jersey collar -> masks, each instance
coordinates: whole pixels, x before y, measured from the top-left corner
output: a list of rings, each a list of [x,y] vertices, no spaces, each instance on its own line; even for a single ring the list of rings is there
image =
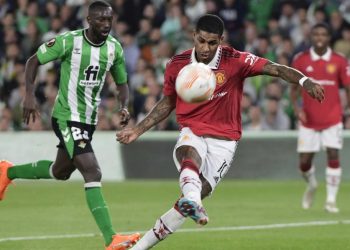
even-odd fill
[[[92,46],[97,47],[102,47],[100,46],[104,45],[105,41],[101,42],[100,44],[96,44],[89,40],[86,34],[86,30],[88,29],[84,29],[83,32],[83,36],[88,43]]]
[[[218,69],[221,57],[222,52],[222,48],[223,47],[219,46],[214,57],[208,64],[208,66],[212,69]],[[195,56],[195,48],[192,49],[191,58],[191,63],[196,63],[198,62]]]
[[[322,59],[322,60],[326,61],[330,61],[331,57],[331,50],[328,46],[326,53],[322,54],[324,55],[319,56],[315,51],[313,47],[311,47],[310,50],[311,60],[314,61]]]

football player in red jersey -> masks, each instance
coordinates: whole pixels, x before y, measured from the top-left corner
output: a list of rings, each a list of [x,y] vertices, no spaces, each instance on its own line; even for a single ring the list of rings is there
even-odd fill
[[[296,55],[293,61],[292,66],[300,71],[311,79],[324,87],[326,98],[324,102],[320,103],[311,99],[303,89],[302,94],[302,106],[298,106],[298,97],[299,89],[297,85],[292,87],[291,94],[291,98],[294,108],[295,114],[300,119],[298,145],[297,150],[299,153],[299,167],[303,176],[308,184],[302,200],[302,207],[307,210],[311,207],[317,186],[315,175],[315,168],[312,163],[315,152],[318,152],[322,147],[326,148],[328,161],[326,172],[327,197],[325,207],[326,211],[333,213],[340,212],[336,205],[336,199],[341,177],[341,170],[339,160],[339,151],[342,147],[342,132],[343,128],[342,119],[342,109],[339,92],[339,89],[342,85],[346,91],[348,102],[350,108],[350,67],[346,58],[341,55],[336,53],[329,47],[331,36],[330,30],[327,24],[321,23],[313,26],[311,33],[312,48]]]
[[[202,204],[202,199],[209,195],[228,171],[241,135],[241,122],[240,105],[244,79],[251,76],[263,74],[279,77],[293,84],[303,84],[304,89],[314,98],[320,102],[324,99],[323,88],[306,77],[298,71],[283,65],[276,64],[252,54],[238,51],[230,47],[222,46],[224,26],[222,20],[217,16],[207,14],[198,19],[193,36],[194,48],[173,57],[166,66],[165,79],[163,92],[164,96],[141,122],[132,128],[125,129],[117,133],[117,140],[122,143],[127,144],[135,140],[142,134],[164,119],[175,109],[178,123],[181,131],[173,153],[174,161],[180,173],[179,180],[182,196],[173,207],[159,218],[152,229],[150,229],[133,249],[148,249],[170,234],[176,231],[184,222],[187,216],[193,219],[197,224],[204,225],[208,222],[208,216]],[[214,94],[208,101],[197,104],[184,103],[177,95],[175,89],[175,83],[178,72],[186,65],[195,62],[202,62],[210,66],[217,76],[217,84]]]

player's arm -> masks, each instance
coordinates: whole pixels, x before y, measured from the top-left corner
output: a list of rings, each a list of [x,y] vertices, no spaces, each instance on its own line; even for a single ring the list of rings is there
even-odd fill
[[[164,96],[152,109],[149,114],[146,115],[146,116],[135,128],[139,136],[167,117],[169,116],[169,115],[174,109],[176,105],[176,96]]]
[[[32,121],[35,122],[36,117],[40,115],[36,108],[35,87],[35,79],[37,72],[38,68],[40,64],[36,54],[33,54],[27,61],[25,67],[25,90],[26,88],[25,97],[23,103],[23,122],[27,124],[29,123],[31,117],[32,117]]]
[[[36,119],[36,117],[40,115],[37,109],[35,94],[35,79],[39,65],[55,60],[64,56],[65,51],[65,47],[62,42],[63,40],[62,35],[52,39],[46,43],[42,44],[34,55],[31,56],[27,61],[25,67],[25,79],[26,91],[23,103],[23,113],[22,117],[24,123],[28,124],[32,118],[33,123]]]
[[[350,113],[350,85],[345,85],[344,87],[346,92],[347,98],[348,107],[347,108],[347,112]]]
[[[129,96],[129,91],[128,84],[124,83],[126,84],[118,84],[117,87],[117,97],[119,101],[119,114],[121,118],[121,122],[120,123],[122,127],[126,126],[128,123],[130,119],[130,114],[128,110]]]
[[[306,122],[306,116],[303,110],[299,107],[298,103],[298,99],[300,95],[301,87],[301,86],[294,84],[291,86],[290,93],[290,98],[292,106],[294,111],[295,117],[296,117],[301,121],[304,123]]]
[[[138,137],[158,123],[166,118],[174,109],[176,105],[176,98],[175,94],[170,96],[164,96],[152,109],[143,120],[139,123],[133,128],[128,128],[121,131],[117,133],[117,140],[122,143],[128,144],[137,139]]]
[[[129,90],[127,82],[127,76],[125,59],[123,49],[119,43],[116,43],[115,55],[115,59],[112,66],[110,70],[111,75],[116,85],[117,91],[117,97],[119,101],[119,111],[118,113],[121,119],[120,124],[123,128],[127,125],[130,119],[130,114],[128,110],[129,98]]]
[[[303,86],[303,87],[312,98],[316,99],[320,102],[322,102],[324,98],[324,90],[322,86],[314,82],[310,79],[308,78],[299,71],[293,68],[283,65],[275,63],[269,61],[264,65],[262,73],[268,75],[276,77],[279,77],[288,82],[292,84],[298,85],[299,84]]]

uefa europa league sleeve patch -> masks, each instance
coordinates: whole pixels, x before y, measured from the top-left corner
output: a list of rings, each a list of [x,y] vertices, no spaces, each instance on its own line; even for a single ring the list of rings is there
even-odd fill
[[[55,43],[56,39],[54,38],[53,38],[47,42],[46,45],[48,47],[52,47]]]

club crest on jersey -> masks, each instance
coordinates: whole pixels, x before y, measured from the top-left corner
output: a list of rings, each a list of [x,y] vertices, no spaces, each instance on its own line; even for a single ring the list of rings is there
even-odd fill
[[[88,65],[84,71],[85,78],[84,80],[80,80],[79,84],[82,86],[89,87],[94,87],[100,85],[100,80],[98,80],[99,66],[97,65]]]
[[[217,84],[219,85],[223,85],[226,81],[225,71],[223,70],[219,70],[215,72],[216,80]]]
[[[47,47],[51,47],[55,44],[55,40],[57,39],[53,38],[47,42],[46,45]]]
[[[335,73],[336,69],[336,65],[332,64],[327,64],[326,69],[327,73],[331,74]]]

